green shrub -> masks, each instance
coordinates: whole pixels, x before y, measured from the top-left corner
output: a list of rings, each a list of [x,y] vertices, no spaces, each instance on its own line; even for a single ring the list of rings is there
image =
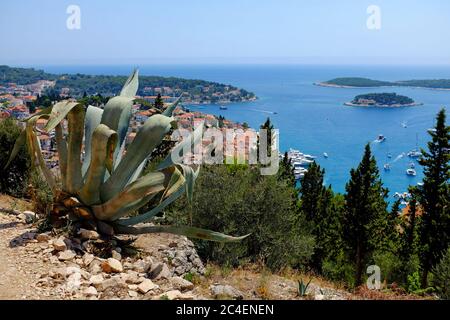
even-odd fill
[[[314,239],[304,227],[304,223],[298,215],[295,196],[295,190],[291,184],[277,176],[261,176],[258,168],[239,165],[223,165],[219,166],[203,166],[196,182],[192,206],[188,205],[185,198],[180,201],[171,208],[167,214],[167,219],[174,223],[183,223],[183,213],[190,210],[192,217],[192,223],[203,228],[212,228],[221,232],[240,234],[252,233],[249,237],[238,243],[222,244],[203,241],[195,241],[199,254],[204,258],[222,264],[236,266],[249,261],[256,262],[262,262],[272,269],[278,269],[287,266],[305,266],[309,261],[314,248]]]
[[[27,182],[29,175],[30,167],[30,163],[27,152],[25,147],[22,147],[17,156],[16,161],[9,166],[7,170],[3,169],[9,159],[9,155],[21,130],[17,124],[17,121],[11,118],[0,120],[0,192],[12,195],[12,196],[21,197],[25,195]]]
[[[450,248],[448,248],[446,252],[440,261],[433,270],[433,277],[432,282],[435,289],[438,295],[442,299],[450,299]]]
[[[33,204],[34,208],[33,210],[37,213],[47,216],[52,209],[53,201],[53,197],[51,189],[48,185],[44,180],[41,175],[37,170],[31,170],[30,177],[29,181],[31,186],[29,193],[31,197]]]
[[[421,289],[420,277],[419,272],[415,272],[407,276],[407,291],[411,293],[416,292]]]

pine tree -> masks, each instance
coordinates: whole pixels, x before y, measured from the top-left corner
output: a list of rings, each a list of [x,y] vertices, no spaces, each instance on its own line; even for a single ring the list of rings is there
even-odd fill
[[[428,152],[422,149],[422,156],[419,162],[424,168],[424,173],[423,186],[419,190],[418,194],[420,203],[423,209],[420,232],[420,240],[421,246],[420,259],[422,271],[421,284],[424,289],[428,284],[428,274],[433,267],[438,263],[450,243],[450,212],[448,208],[450,197],[450,189],[448,184],[450,177],[450,146],[449,142],[450,138],[450,127],[446,125],[446,114],[444,108],[438,114],[435,129],[429,132],[432,138],[428,145]]]
[[[346,184],[345,207],[342,224],[343,228],[343,239],[348,256],[353,260],[355,268],[355,285],[358,286],[362,283],[362,278],[364,267],[377,245],[376,241],[379,240],[379,235],[383,233],[383,225],[381,223],[387,214],[387,205],[385,199],[387,196],[387,189],[383,188],[376,162],[371,153],[370,145],[368,143],[365,148],[365,152],[361,162],[357,168],[351,170],[351,180]]]
[[[154,107],[160,110],[162,110],[164,107],[164,102],[162,98],[160,93],[159,92],[154,102]]]

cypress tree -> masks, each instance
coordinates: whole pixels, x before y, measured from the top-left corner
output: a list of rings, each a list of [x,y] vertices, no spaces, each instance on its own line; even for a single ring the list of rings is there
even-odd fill
[[[379,239],[378,235],[383,232],[383,224],[379,223],[387,216],[387,206],[385,199],[387,196],[387,189],[383,188],[376,162],[371,153],[370,145],[366,144],[365,151],[362,160],[357,168],[351,170],[351,180],[346,184],[345,207],[342,224],[343,232],[343,241],[349,258],[353,260],[355,271],[355,286],[362,284],[362,277],[364,268],[376,246],[376,241]]]
[[[300,204],[301,210],[305,216],[308,221],[314,221],[319,213],[319,208],[325,188],[323,185],[324,171],[316,162],[313,162],[308,169],[304,176],[301,180],[301,184],[299,192],[301,196],[300,197]]]
[[[428,151],[422,150],[422,156],[419,162],[424,168],[424,173],[423,186],[418,191],[419,200],[423,210],[423,214],[421,219],[420,238],[421,247],[420,256],[420,262],[422,270],[421,283],[422,287],[426,288],[428,284],[428,275],[431,269],[438,263],[446,249],[449,247],[450,213],[448,207],[450,196],[449,184],[450,172],[450,167],[449,163],[450,157],[449,151],[450,127],[446,125],[446,116],[445,109],[441,109],[437,116],[435,129],[428,131],[432,138],[428,145]]]
[[[159,92],[154,102],[155,109],[156,108],[160,110],[162,110],[164,107],[164,102],[162,98],[160,93]]]

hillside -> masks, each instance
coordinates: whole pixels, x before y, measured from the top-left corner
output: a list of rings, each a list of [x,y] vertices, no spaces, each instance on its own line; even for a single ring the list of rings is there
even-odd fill
[[[88,95],[93,95],[100,94],[104,96],[112,96],[119,92],[127,78],[126,76],[97,75],[75,74],[53,74],[31,68],[15,68],[4,65],[0,67],[0,86],[6,86],[12,83],[19,85],[30,85],[42,80],[56,81],[53,89],[59,92],[69,89],[69,95],[73,97],[80,97],[85,93]],[[170,96],[175,96],[184,95],[186,103],[215,103],[238,102],[252,100],[256,98],[254,93],[230,85],[200,80],[187,79],[171,77],[149,76],[140,76],[139,81],[140,86],[137,94],[141,96],[153,96],[159,93]]]
[[[406,106],[410,106],[417,105],[414,100],[406,96],[395,94],[397,93],[370,93],[356,96],[352,101],[345,104],[352,106],[374,106],[391,107]]]
[[[38,222],[29,221],[21,210],[29,210],[33,204],[23,200],[0,194],[0,299],[16,299],[39,300],[44,299],[59,300],[63,299],[90,300],[128,299],[137,300],[173,299],[177,300],[208,299],[231,299],[264,300],[268,299],[299,300],[309,299],[324,300],[397,299],[416,299],[420,297],[389,289],[374,291],[360,289],[352,293],[318,277],[291,271],[280,273],[271,273],[260,266],[250,264],[244,268],[229,269],[207,264],[204,268],[191,242],[184,237],[166,234],[141,235],[135,244],[139,252],[136,256],[126,256],[124,247],[120,253],[120,247],[116,247],[113,260],[90,253],[87,243],[101,240],[87,240],[82,238],[82,248],[78,242],[80,238],[73,238],[63,234],[41,233],[37,230]],[[297,283],[299,279],[312,279],[306,297],[298,297],[297,292]],[[111,260],[115,262],[118,269],[108,269]],[[31,211],[23,211],[30,215]]]
[[[338,87],[347,88],[370,87],[381,87],[385,86],[398,87],[416,87],[423,88],[438,89],[445,90],[450,89],[450,79],[437,79],[415,80],[389,81],[382,81],[359,77],[343,77],[330,80],[324,82],[316,83],[316,85],[323,86]]]

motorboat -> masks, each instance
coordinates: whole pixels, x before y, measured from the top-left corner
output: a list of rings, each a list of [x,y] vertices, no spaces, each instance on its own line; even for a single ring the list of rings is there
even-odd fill
[[[227,110],[228,108],[227,107],[222,105],[222,106],[219,107],[220,110]]]
[[[412,150],[407,153],[408,157],[413,158],[417,158],[421,156],[422,154],[421,152],[416,149]]]
[[[412,162],[410,164],[409,162],[409,167],[413,169],[415,168],[415,164],[416,163]]]
[[[416,176],[416,173],[415,169],[409,168],[406,170],[406,174],[409,176]]]
[[[328,158],[329,156],[325,151],[323,154],[324,158]]]
[[[388,153],[387,156],[388,158],[392,158],[392,153]]]
[[[386,171],[390,171],[391,169],[390,165],[391,164],[388,163],[384,164],[384,170]]]

